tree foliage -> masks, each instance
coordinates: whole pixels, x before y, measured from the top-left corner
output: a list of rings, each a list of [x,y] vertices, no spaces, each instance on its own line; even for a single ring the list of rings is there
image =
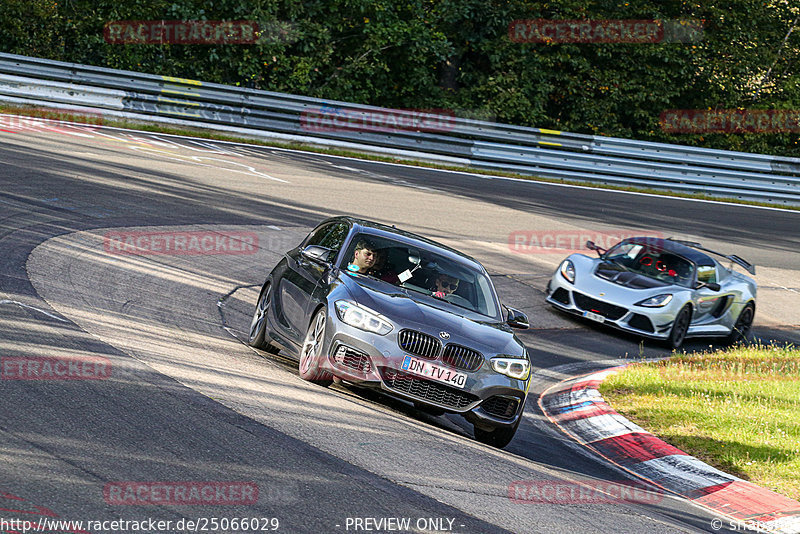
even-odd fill
[[[559,130],[800,156],[797,133],[680,135],[661,130],[660,113],[669,109],[800,109],[800,76],[796,73],[800,51],[800,7],[792,0],[731,0],[721,3],[704,0],[569,0],[557,1],[507,0],[135,0],[2,0],[0,16],[5,31],[0,34],[0,50],[15,53],[388,107],[453,109],[460,115]],[[703,36],[697,42],[621,43],[519,43],[509,37],[509,23],[519,19],[572,19],[703,20]],[[258,42],[250,45],[111,44],[103,38],[106,22],[124,20],[200,20],[253,20],[263,29]]]

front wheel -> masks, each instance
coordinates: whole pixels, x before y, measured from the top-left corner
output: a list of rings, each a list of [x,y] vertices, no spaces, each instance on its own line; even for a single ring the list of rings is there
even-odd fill
[[[742,342],[742,343],[747,341],[749,337],[754,317],[754,306],[752,302],[747,304],[740,314],[730,334],[727,339],[727,343],[731,345]]]
[[[686,306],[680,310],[673,323],[667,342],[671,348],[678,349],[684,341],[686,337],[691,319],[691,310],[689,306]]]
[[[248,344],[253,347],[261,349],[274,354],[278,353],[279,349],[270,343],[266,337],[266,321],[269,308],[271,295],[270,288],[270,284],[266,283],[262,288],[251,323]]]
[[[333,381],[333,375],[328,371],[322,370],[323,356],[323,349],[325,333],[326,319],[326,311],[323,307],[316,314],[310,324],[301,350],[300,359],[298,368],[300,377],[306,380],[317,384],[326,387],[330,386]]]

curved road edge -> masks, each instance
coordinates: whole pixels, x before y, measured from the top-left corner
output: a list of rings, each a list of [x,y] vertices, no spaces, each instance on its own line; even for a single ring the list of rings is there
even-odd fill
[[[627,364],[566,379],[549,387],[539,398],[539,407],[548,419],[563,432],[581,445],[621,469],[666,491],[684,498],[738,524],[756,525],[761,530],[783,534],[800,534],[800,502],[720,471],[661,440],[619,414],[604,400],[597,388],[603,380],[627,366]]]

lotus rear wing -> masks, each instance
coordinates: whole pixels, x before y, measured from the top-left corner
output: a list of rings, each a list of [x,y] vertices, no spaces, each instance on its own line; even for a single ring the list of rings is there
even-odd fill
[[[752,275],[756,275],[755,265],[754,265],[740,257],[736,255],[726,255],[709,249],[704,247],[699,243],[690,241],[668,238],[668,240],[713,254],[727,259],[743,268]]]

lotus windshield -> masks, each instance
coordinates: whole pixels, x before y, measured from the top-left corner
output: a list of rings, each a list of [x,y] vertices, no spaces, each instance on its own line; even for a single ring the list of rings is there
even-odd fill
[[[436,299],[443,301],[493,319],[499,318],[499,309],[492,283],[486,274],[469,264],[455,261],[428,248],[422,248],[386,238],[365,234],[356,235],[345,254],[341,268],[353,276],[367,276]]]
[[[676,254],[647,244],[623,242],[611,248],[603,257],[604,260],[620,265],[629,271],[665,282],[686,287],[691,287],[694,278],[695,266],[692,262]]]

